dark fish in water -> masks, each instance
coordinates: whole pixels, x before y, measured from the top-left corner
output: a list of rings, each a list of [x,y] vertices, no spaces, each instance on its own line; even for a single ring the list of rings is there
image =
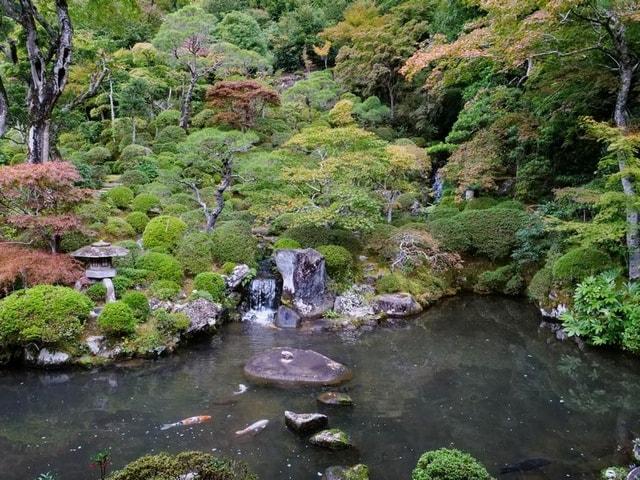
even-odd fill
[[[517,463],[511,464],[506,465],[500,469],[500,473],[503,474],[515,472],[524,472],[539,469],[550,464],[551,462],[543,458],[532,458]]]

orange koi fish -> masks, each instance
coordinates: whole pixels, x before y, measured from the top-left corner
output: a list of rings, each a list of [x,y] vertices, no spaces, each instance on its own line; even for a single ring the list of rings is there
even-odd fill
[[[204,415],[202,416],[196,416],[187,418],[175,423],[165,424],[160,427],[160,430],[166,430],[174,427],[183,426],[187,426],[199,424],[207,422],[212,420],[212,416]]]

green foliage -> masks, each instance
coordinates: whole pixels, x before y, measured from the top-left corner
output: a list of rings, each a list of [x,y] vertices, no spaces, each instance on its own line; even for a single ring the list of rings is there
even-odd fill
[[[175,257],[182,265],[186,272],[193,275],[210,270],[213,263],[213,256],[212,251],[213,247],[213,243],[210,235],[204,232],[187,233],[180,241],[175,251]]]
[[[556,260],[553,265],[553,272],[554,280],[570,285],[580,281],[591,275],[607,270],[612,267],[611,260],[607,254],[601,251],[591,247],[578,247],[570,250]]]
[[[267,40],[265,35],[255,18],[248,14],[240,11],[233,11],[226,14],[218,24],[215,31],[216,35],[222,40],[230,43],[246,50],[252,50],[264,56],[267,52]]]
[[[257,240],[252,236],[250,227],[245,224],[233,222],[226,222],[216,227],[212,233],[211,238],[213,243],[212,252],[214,260],[220,264],[228,262],[243,263],[253,266],[257,265],[258,245]]]
[[[104,302],[106,298],[107,290],[102,282],[96,282],[86,289],[85,294],[94,302]]]
[[[377,96],[370,96],[362,102],[355,105],[353,111],[359,121],[368,126],[376,126],[384,124],[391,118],[391,109],[387,106],[383,104]]]
[[[201,272],[195,278],[193,284],[195,290],[201,290],[209,293],[212,297],[214,302],[220,302],[224,300],[225,296],[226,286],[224,278],[219,274],[212,272]]]
[[[154,120],[155,126],[159,131],[167,127],[172,126],[178,126],[181,114],[179,110],[168,109],[159,113]]]
[[[301,244],[296,240],[286,237],[280,237],[274,242],[273,249],[276,250],[293,249],[297,249],[301,248]]]
[[[23,346],[33,342],[45,344],[53,344],[75,339],[80,335],[84,323],[94,305],[88,297],[70,288],[55,286],[41,285],[25,290],[18,290],[0,301],[0,343],[6,346]]]
[[[135,211],[130,213],[125,217],[128,224],[132,226],[136,233],[142,233],[145,229],[146,225],[148,224],[150,220],[148,216],[144,213],[140,211]]]
[[[353,257],[347,249],[341,246],[335,245],[320,245],[317,249],[325,258],[326,265],[329,276],[337,282],[346,282],[352,278],[354,271],[354,262]]]
[[[130,238],[135,237],[136,232],[133,226],[124,219],[117,217],[109,218],[106,224],[103,229],[104,233],[108,238],[116,240],[121,239],[126,239]]]
[[[527,290],[528,297],[542,305],[546,305],[549,300],[549,295],[553,286],[553,272],[552,268],[546,266],[536,272],[529,283]]]
[[[183,277],[183,270],[181,265],[175,258],[168,254],[153,252],[147,252],[136,260],[136,268],[148,271],[150,280],[170,280],[176,282],[181,282]]]
[[[500,267],[496,270],[483,272],[479,275],[477,283],[474,288],[477,292],[484,293],[500,293],[508,295],[517,295],[521,293],[525,285],[524,279],[513,264]]]
[[[181,290],[180,285],[174,281],[168,280],[156,280],[150,285],[149,290],[150,295],[154,298],[161,300],[171,300],[176,298]]]
[[[190,321],[187,315],[181,312],[175,313],[170,313],[163,309],[158,309],[153,314],[153,318],[158,329],[162,334],[171,336],[179,334],[187,330],[190,324]]]
[[[475,459],[470,455],[464,452],[454,449],[442,449],[429,451],[421,455],[417,465],[412,474],[412,480],[492,480],[486,469]]]
[[[146,297],[143,293],[136,291],[127,291],[122,297],[122,301],[130,307],[135,317],[138,322],[144,322],[150,313],[150,308],[149,303]]]
[[[112,204],[121,209],[127,209],[130,205],[134,198],[134,194],[132,190],[125,186],[118,186],[113,188],[106,193],[106,198],[112,202]]]
[[[156,247],[166,248],[169,252],[176,247],[182,238],[188,226],[180,218],[164,215],[153,218],[147,225],[142,237],[144,247],[148,249]]]
[[[105,305],[97,320],[98,325],[101,330],[108,335],[113,336],[126,336],[131,334],[135,331],[136,319],[133,311],[124,301],[116,301]]]
[[[149,183],[150,179],[148,175],[144,172],[140,170],[135,169],[131,169],[124,172],[120,177],[120,181],[123,185],[133,189],[142,185]]]
[[[160,206],[160,198],[156,195],[149,193],[139,193],[133,200],[131,205],[131,209],[138,212],[147,213],[151,210],[156,208]]]

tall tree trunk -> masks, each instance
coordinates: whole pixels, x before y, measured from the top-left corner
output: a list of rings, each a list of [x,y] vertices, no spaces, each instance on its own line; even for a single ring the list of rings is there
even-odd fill
[[[628,131],[628,122],[627,109],[635,71],[638,65],[637,61],[634,57],[627,42],[625,26],[617,15],[609,14],[609,29],[617,55],[618,66],[619,84],[614,113],[614,120],[616,125],[625,135]],[[634,206],[636,193],[633,178],[626,175],[621,178],[623,192],[628,198],[626,214],[627,228],[626,240],[629,258],[628,260],[629,280],[640,280],[640,235],[639,226],[640,216],[638,209]],[[618,154],[619,171],[624,172],[627,167],[627,160],[623,154]]]
[[[219,216],[222,212],[225,203],[224,194],[231,183],[233,166],[231,158],[224,158],[222,164],[223,176],[218,186],[217,186],[215,194],[216,204],[215,208],[209,211],[209,214],[205,217],[207,218],[206,231],[211,232],[214,228]]]
[[[190,82],[188,87],[183,96],[181,108],[180,127],[187,131],[189,126],[191,114],[191,108],[193,93],[199,77],[192,72]]]
[[[112,139],[115,145],[116,138],[115,125],[115,118],[116,120],[114,101],[113,82],[111,78],[109,80],[109,93],[110,113],[111,123]]]
[[[48,120],[32,121],[29,126],[27,141],[28,151],[28,155],[27,159],[28,163],[35,164],[43,163],[49,161],[50,157],[50,121]]]
[[[8,101],[6,91],[3,83],[0,77],[0,138],[3,136],[7,129],[8,117]]]

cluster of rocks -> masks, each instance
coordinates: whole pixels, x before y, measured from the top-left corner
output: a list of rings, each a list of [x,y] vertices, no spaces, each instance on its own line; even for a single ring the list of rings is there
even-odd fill
[[[581,350],[584,349],[585,345],[584,341],[580,337],[576,336],[570,337],[568,333],[564,329],[560,323],[543,320],[540,324],[538,328],[543,329],[550,330],[553,334],[556,340],[563,342],[572,339]]]

